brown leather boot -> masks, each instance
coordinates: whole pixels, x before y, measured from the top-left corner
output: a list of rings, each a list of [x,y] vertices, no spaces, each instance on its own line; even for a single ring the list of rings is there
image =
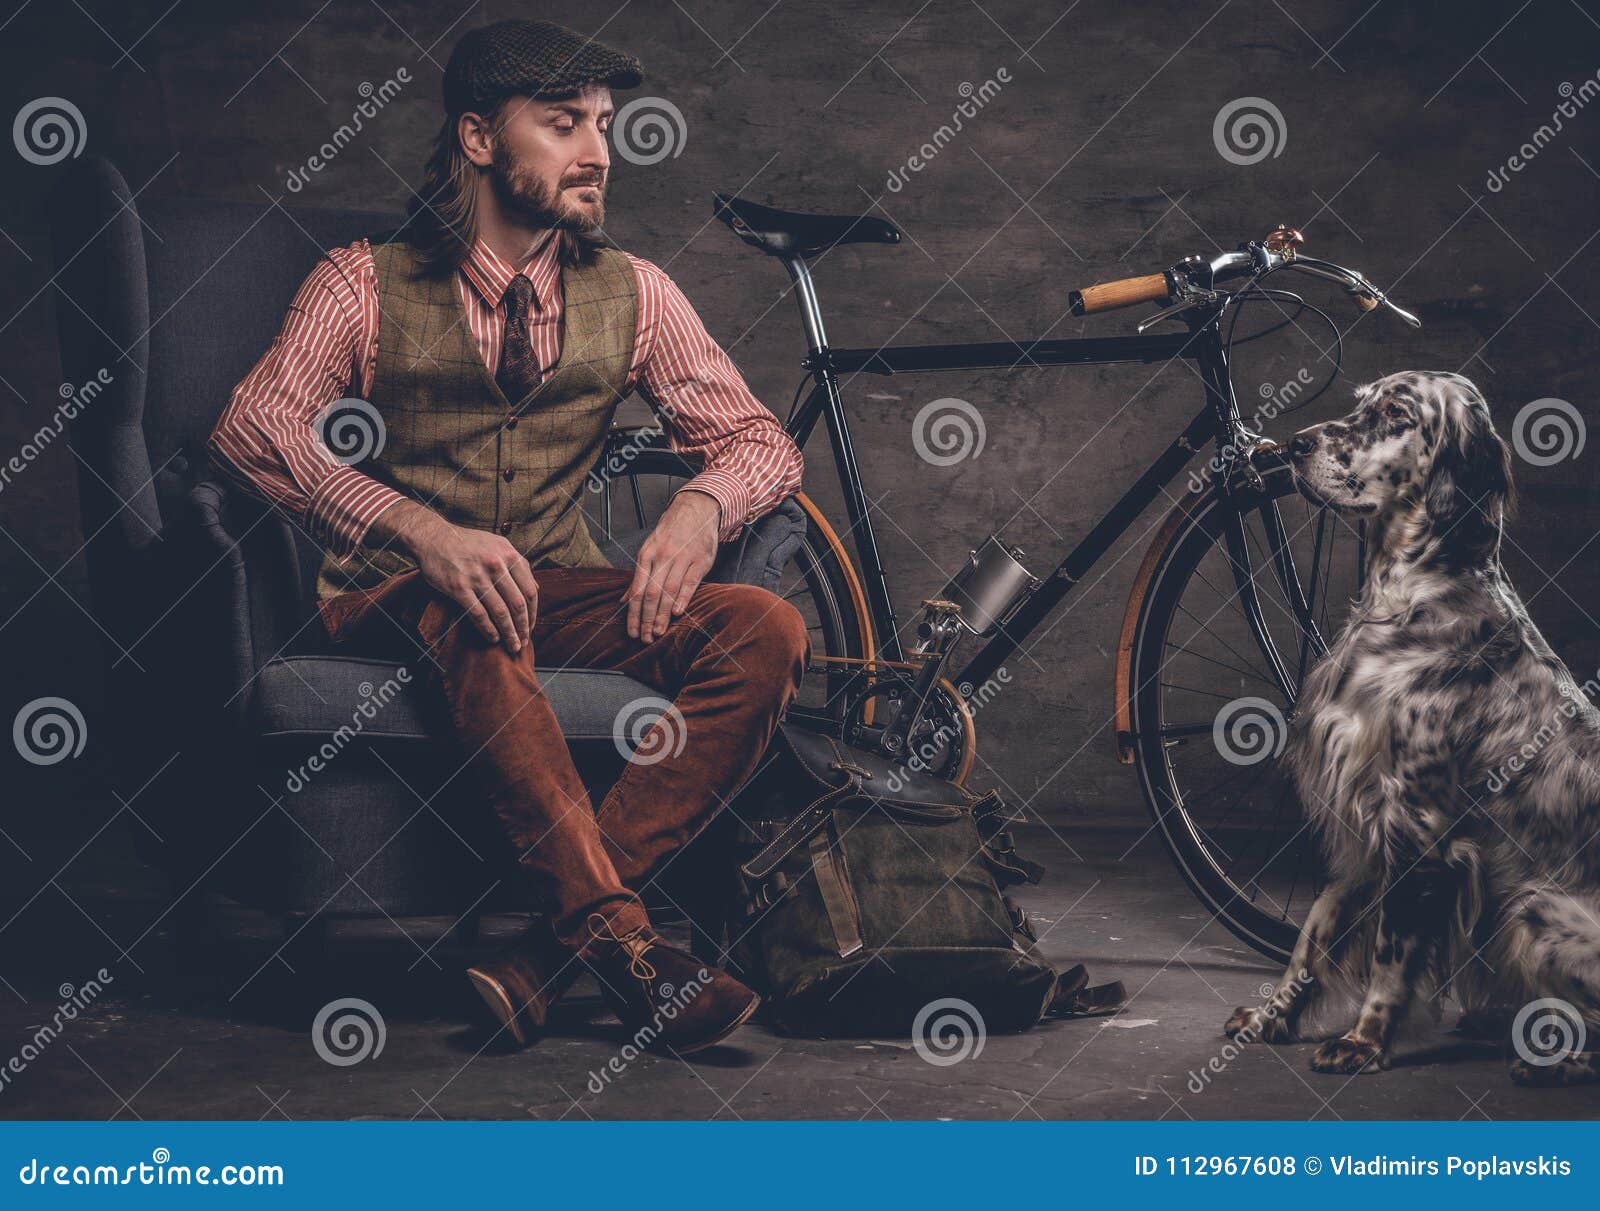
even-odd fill
[[[550,1006],[570,989],[583,969],[571,951],[557,943],[546,921],[535,921],[521,940],[500,955],[467,968],[466,975],[494,1017],[520,1048],[527,1046],[543,1034]]]
[[[579,954],[596,976],[604,997],[640,1047],[686,1054],[712,1047],[749,1020],[760,1005],[760,997],[736,978],[669,944],[646,925],[637,925],[618,934],[602,913],[592,913],[587,923],[593,939]]]

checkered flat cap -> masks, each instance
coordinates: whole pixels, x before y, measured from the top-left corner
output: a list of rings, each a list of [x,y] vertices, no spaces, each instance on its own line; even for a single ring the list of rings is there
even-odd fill
[[[638,59],[557,24],[543,21],[507,20],[468,31],[457,43],[446,66],[443,83],[444,103],[451,114],[486,108],[508,95],[559,96],[588,84],[604,84],[614,88],[635,88],[643,81],[643,69]]]

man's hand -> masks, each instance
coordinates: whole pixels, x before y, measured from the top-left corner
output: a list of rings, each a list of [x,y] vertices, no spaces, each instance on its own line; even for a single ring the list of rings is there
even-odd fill
[[[671,619],[684,611],[696,589],[715,561],[720,530],[720,503],[708,493],[686,488],[675,495],[658,523],[641,547],[634,578],[622,600],[628,603],[628,634],[647,642],[666,632]]]
[[[413,556],[428,584],[460,605],[486,639],[503,644],[512,654],[528,643],[537,611],[538,589],[527,559],[504,537],[469,527],[458,527],[416,501],[404,500],[386,508],[372,524],[367,541],[373,544],[393,537]]]

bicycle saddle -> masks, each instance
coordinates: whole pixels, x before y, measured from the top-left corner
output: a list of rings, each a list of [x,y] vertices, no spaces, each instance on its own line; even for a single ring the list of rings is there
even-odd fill
[[[828,216],[785,211],[714,193],[714,215],[725,223],[747,243],[771,255],[783,257],[808,257],[839,244],[862,243],[898,244],[901,232],[889,222],[869,216]]]

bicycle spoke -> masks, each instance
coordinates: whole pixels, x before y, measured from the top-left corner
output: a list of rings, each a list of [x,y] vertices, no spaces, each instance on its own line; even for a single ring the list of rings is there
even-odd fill
[[[629,476],[629,481],[636,514],[637,525],[640,530],[644,530],[647,524],[643,499],[638,482],[639,476]],[[670,486],[670,476],[668,481]]]
[[[1246,766],[1236,766],[1224,778],[1196,796],[1192,796],[1186,792],[1182,796],[1187,805],[1191,800],[1202,801],[1210,798],[1254,767]],[[1234,808],[1230,807],[1221,819],[1209,825],[1209,829],[1219,830],[1231,814]],[[1238,807],[1238,799],[1233,806]]]
[[[1326,529],[1327,511],[1322,509],[1317,520],[1312,553],[1310,561],[1311,575],[1310,585],[1307,591],[1308,606],[1314,611],[1314,606],[1310,605],[1315,601],[1321,567],[1321,552]],[[1296,680],[1300,685],[1304,683],[1308,656],[1311,650],[1310,636],[1302,634]]]
[[[1262,681],[1270,685],[1270,680],[1260,674],[1242,669],[1228,663],[1185,648],[1178,648],[1168,642],[1167,646],[1183,652],[1187,655],[1192,656],[1233,672]]]
[[[1196,622],[1204,632],[1210,635],[1247,665],[1253,663],[1223,638],[1210,629],[1209,625],[1196,618],[1188,609],[1180,604],[1179,610]],[[1275,686],[1277,682],[1265,674],[1258,671],[1257,675],[1259,679]],[[1179,650],[1188,651],[1187,647]]]
[[[1299,615],[1286,600],[1281,600],[1268,593],[1263,593],[1264,599],[1270,601],[1285,618],[1299,637],[1302,644],[1312,642],[1316,639],[1312,632],[1307,630]],[[1264,562],[1275,568],[1276,564],[1269,554],[1264,551],[1260,553]],[[1282,579],[1274,572],[1272,582],[1280,588],[1284,588]],[[1253,578],[1255,583],[1260,584],[1264,583],[1264,578]],[[1254,537],[1247,529],[1247,539]]]
[[[1265,540],[1256,539],[1254,532],[1247,527],[1244,530],[1247,542],[1253,542],[1264,565],[1273,569],[1273,578],[1269,581],[1263,577],[1254,577],[1252,581],[1262,587],[1269,583],[1276,585],[1285,592],[1285,598],[1281,600],[1266,592],[1261,593],[1264,599],[1269,601],[1299,630],[1300,624],[1294,611],[1287,600],[1287,590],[1276,570],[1276,562],[1270,553],[1262,549]]]
[[[1285,910],[1291,907],[1293,903],[1294,893],[1299,883],[1302,866],[1301,862],[1296,862],[1291,865],[1294,872],[1293,880],[1291,881],[1289,893],[1285,903]]]
[[[1219,699],[1225,702],[1231,702],[1235,700],[1235,696],[1185,686],[1179,683],[1169,682],[1164,682],[1163,687]]]
[[[1333,596],[1331,584],[1326,587],[1322,597],[1321,608],[1320,625],[1326,634],[1328,626],[1328,615],[1329,605]],[[1327,567],[1324,572],[1325,578],[1331,578],[1334,542],[1330,541],[1326,558]]]

